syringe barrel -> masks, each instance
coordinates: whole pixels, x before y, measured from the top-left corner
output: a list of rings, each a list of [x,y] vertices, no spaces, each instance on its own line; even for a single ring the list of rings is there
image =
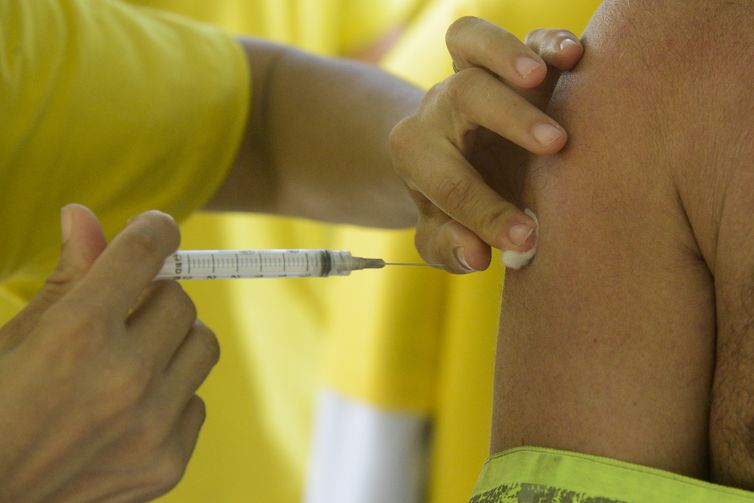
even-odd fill
[[[345,276],[351,273],[353,266],[353,258],[350,252],[339,250],[311,249],[272,249],[270,250],[212,250],[178,251],[167,259],[156,279],[174,279],[178,280],[201,279],[262,278],[307,277]]]

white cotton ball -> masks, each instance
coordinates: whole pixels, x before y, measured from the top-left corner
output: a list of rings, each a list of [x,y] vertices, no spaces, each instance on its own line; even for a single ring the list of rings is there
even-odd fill
[[[526,252],[506,251],[503,254],[503,260],[505,267],[512,269],[517,270],[529,264],[529,263],[536,253],[536,245],[535,247]]]
[[[502,258],[504,265],[508,268],[516,270],[520,269],[525,266],[528,265],[536,253],[537,245],[535,241],[535,245],[529,250],[525,252],[520,252],[508,250],[503,252]],[[536,227],[535,232],[538,238],[539,228],[539,224],[536,215],[529,209],[525,209],[524,213],[531,217],[535,221]]]

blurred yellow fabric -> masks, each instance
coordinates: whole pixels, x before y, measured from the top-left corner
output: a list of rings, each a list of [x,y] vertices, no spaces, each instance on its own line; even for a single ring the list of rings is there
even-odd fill
[[[13,316],[36,291],[55,264],[60,241],[59,212],[64,203],[82,202],[96,211],[109,237],[143,208],[157,208],[183,219],[210,197],[225,178],[247,120],[249,75],[243,52],[231,37],[218,29],[162,12],[147,12],[119,2],[101,1],[94,9],[88,0],[39,0],[34,2],[0,1],[0,108],[4,122],[0,130],[0,219],[3,233],[0,249],[0,324]]]

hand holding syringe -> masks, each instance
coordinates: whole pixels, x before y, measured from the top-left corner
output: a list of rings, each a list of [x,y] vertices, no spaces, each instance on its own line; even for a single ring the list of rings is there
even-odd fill
[[[178,280],[201,279],[274,278],[293,277],[312,277],[345,276],[355,270],[384,268],[386,265],[437,266],[433,264],[405,263],[388,263],[381,259],[373,259],[354,257],[347,251],[316,249],[274,249],[270,250],[204,250],[178,251],[167,259],[156,279],[173,279]]]

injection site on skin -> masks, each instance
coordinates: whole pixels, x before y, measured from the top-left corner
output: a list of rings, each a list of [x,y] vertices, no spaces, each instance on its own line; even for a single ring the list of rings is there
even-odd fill
[[[503,252],[502,257],[503,262],[506,267],[512,269],[517,270],[529,264],[536,253],[538,238],[533,247],[529,250],[525,252],[521,252],[509,250]],[[538,219],[535,214],[529,209],[525,209],[524,213],[532,218],[536,224],[535,233],[538,237],[539,227]]]

